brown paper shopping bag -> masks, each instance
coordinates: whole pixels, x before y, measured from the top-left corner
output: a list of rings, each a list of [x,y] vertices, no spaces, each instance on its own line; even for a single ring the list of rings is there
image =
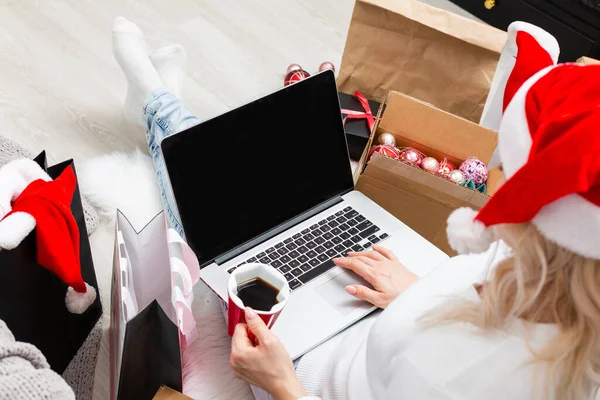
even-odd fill
[[[480,119],[500,53],[506,39],[506,33],[495,28],[413,0],[357,0],[349,30],[338,79],[339,90],[348,93],[358,90],[370,99],[377,100],[392,90],[410,95],[444,110],[477,123]]]

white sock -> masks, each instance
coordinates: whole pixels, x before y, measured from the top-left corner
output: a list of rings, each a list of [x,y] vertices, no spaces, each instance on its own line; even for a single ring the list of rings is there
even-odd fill
[[[114,22],[113,27],[113,52],[116,59],[125,74],[128,84],[128,89],[125,104],[125,113],[127,118],[133,123],[142,124],[142,109],[145,98],[151,92],[164,86],[164,85],[157,71],[150,60],[147,51],[143,33],[136,25],[121,17],[117,17]]]
[[[187,60],[187,54],[183,46],[178,44],[157,48],[150,56],[151,61],[158,73],[163,83],[167,90],[176,96],[180,98],[183,80],[185,73],[185,67]]]

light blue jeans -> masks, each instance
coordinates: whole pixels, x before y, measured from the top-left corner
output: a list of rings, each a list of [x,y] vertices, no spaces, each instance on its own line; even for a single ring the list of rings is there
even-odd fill
[[[143,119],[147,132],[146,136],[148,147],[155,169],[165,212],[169,226],[175,229],[185,240],[185,236],[168,176],[160,144],[165,137],[182,131],[198,124],[200,120],[189,111],[179,98],[164,89],[160,89],[147,96],[143,110]]]

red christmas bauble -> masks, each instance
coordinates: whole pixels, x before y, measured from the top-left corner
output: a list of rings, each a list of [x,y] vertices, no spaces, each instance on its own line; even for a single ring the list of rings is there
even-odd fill
[[[377,145],[372,147],[368,157],[370,159],[372,155],[376,152],[377,152],[387,157],[394,159],[398,159],[399,157],[399,153],[397,149],[395,147],[387,145]]]
[[[302,67],[298,64],[290,64],[287,69],[286,74],[290,74],[288,73],[298,70],[302,70]]]
[[[450,173],[451,172],[457,168],[450,162],[446,159],[445,159],[441,162],[440,162],[438,170],[438,174],[447,177]]]
[[[327,70],[331,70],[335,72],[335,67],[333,63],[327,61],[320,64],[319,69],[320,72]]]
[[[310,74],[304,70],[300,69],[301,70],[296,70],[289,72],[286,76],[284,80],[284,86],[288,86],[289,85],[300,81],[310,76]]]
[[[399,159],[403,162],[416,166],[420,166],[422,161],[425,157],[424,154],[413,148],[408,147],[401,150],[399,155]]]

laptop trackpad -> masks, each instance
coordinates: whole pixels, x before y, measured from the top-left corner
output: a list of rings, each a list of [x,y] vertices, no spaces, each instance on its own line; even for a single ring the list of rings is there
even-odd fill
[[[357,299],[346,292],[344,288],[348,285],[355,284],[360,284],[370,288],[373,287],[359,276],[351,271],[346,271],[321,285],[316,290],[318,294],[339,312],[343,315],[346,315],[358,308],[371,308],[370,304],[364,301]]]

